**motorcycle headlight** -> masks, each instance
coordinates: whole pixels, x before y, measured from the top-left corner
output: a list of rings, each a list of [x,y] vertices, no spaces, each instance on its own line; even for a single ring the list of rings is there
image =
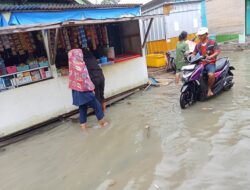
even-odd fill
[[[182,79],[184,82],[188,81],[189,78],[192,74],[193,73],[189,71],[185,71],[185,69],[182,73]]]

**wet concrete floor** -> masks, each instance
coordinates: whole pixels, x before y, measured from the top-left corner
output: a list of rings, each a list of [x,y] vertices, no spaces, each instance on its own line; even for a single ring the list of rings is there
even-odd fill
[[[87,132],[81,132],[78,123],[70,120],[64,122],[57,127],[17,143],[8,146],[0,152],[0,178],[1,190],[107,190],[154,190],[158,189],[169,190],[185,190],[189,189],[196,190],[221,190],[250,189],[250,98],[250,52],[228,52],[222,54],[229,57],[233,66],[235,66],[235,87],[206,102],[199,102],[185,110],[181,110],[179,104],[179,93],[180,87],[172,83],[168,85],[149,89],[144,92],[139,92],[132,96],[111,106],[107,111],[106,115],[110,123],[109,127],[102,129],[93,128],[97,123],[94,116],[88,117],[88,124],[93,127]],[[171,82],[174,77],[170,74],[165,74],[159,77],[168,78]]]

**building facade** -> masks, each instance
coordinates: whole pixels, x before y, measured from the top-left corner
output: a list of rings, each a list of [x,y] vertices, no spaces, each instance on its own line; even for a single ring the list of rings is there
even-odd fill
[[[142,29],[141,10],[140,5],[136,4],[118,5],[62,5],[27,5],[11,6],[13,5],[0,6],[0,16],[2,24],[0,28],[0,111],[1,118],[0,125],[0,139],[40,126],[40,124],[66,114],[77,111],[77,107],[72,105],[71,91],[68,87],[68,64],[67,52],[73,48],[81,48],[88,47],[92,50],[94,55],[99,59],[105,78],[105,98],[108,100],[116,97],[124,93],[144,86],[148,81],[144,44],[145,37]],[[102,58],[106,59],[103,63]]]
[[[207,17],[208,25],[210,32],[216,35],[221,34],[240,34],[244,33],[245,27],[245,1],[243,0],[208,0],[207,2],[206,0]]]
[[[189,39],[193,38],[199,27],[206,26],[206,21],[205,6],[201,6],[203,5],[201,0],[185,0],[187,1],[181,0],[160,0],[156,1],[152,1],[146,4],[142,8],[142,15],[165,15],[154,19],[149,35],[147,46],[147,50],[149,54],[154,53],[159,53],[164,52],[175,49],[179,34],[183,31],[187,31],[189,35]],[[144,22],[145,28],[150,24],[148,22]]]

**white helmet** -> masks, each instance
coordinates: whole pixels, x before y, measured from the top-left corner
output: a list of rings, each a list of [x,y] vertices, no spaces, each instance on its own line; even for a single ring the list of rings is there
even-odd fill
[[[200,29],[199,27],[197,34],[196,33],[197,36],[202,35],[208,33],[208,28],[206,27],[201,27]]]

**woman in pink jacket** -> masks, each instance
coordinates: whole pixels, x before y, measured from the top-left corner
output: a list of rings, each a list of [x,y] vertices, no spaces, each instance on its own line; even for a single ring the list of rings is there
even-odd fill
[[[102,110],[102,108],[99,102],[96,98],[94,93],[93,92],[95,88],[94,85],[90,79],[88,71],[85,63],[83,60],[83,53],[81,49],[73,49],[68,52],[69,67],[69,88],[72,89],[73,105],[78,106],[79,106],[80,114],[80,125],[82,129],[86,129],[87,128],[86,124],[87,120],[87,111],[88,107],[94,108],[95,114],[99,122],[100,127],[104,127],[108,124],[107,123],[104,119],[104,114]]]

